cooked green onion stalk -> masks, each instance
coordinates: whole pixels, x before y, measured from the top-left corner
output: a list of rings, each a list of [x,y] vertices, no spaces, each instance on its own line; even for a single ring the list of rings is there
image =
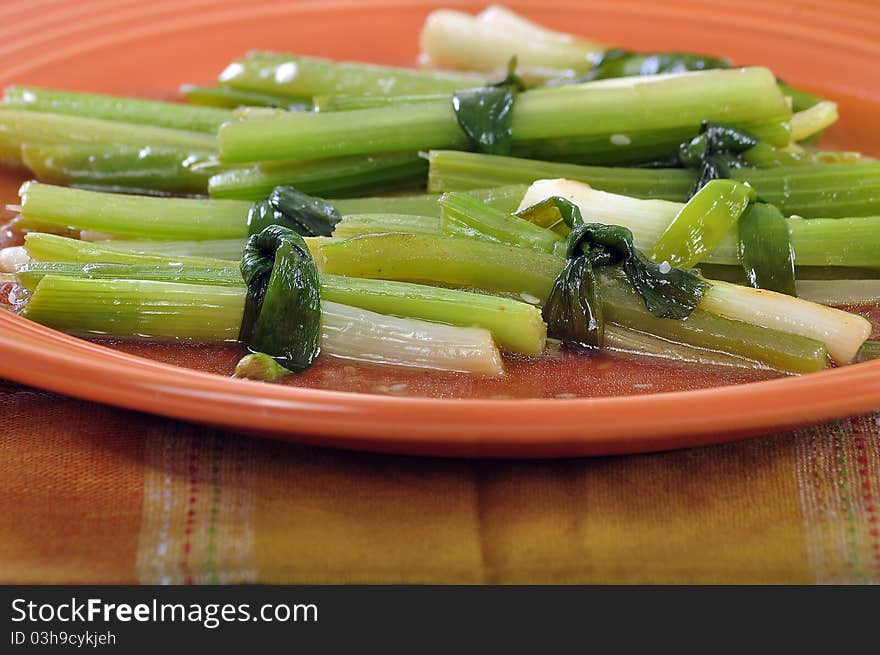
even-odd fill
[[[211,240],[245,239],[248,235],[248,216],[254,205],[245,201],[218,199],[150,198],[139,196],[104,193],[30,182],[22,185],[21,192],[22,229],[50,231],[72,229],[107,234],[117,238],[184,241],[190,239]],[[374,215],[440,216],[439,196],[427,194],[403,196],[337,199],[327,201],[290,190],[299,204],[323,207],[321,221],[333,222],[336,216],[367,215],[348,223],[366,226],[373,224],[385,231],[409,231],[405,229],[387,229],[391,224]],[[527,187],[523,186],[510,186],[501,188],[470,191],[463,195],[478,200],[485,207],[509,214],[516,208]],[[407,225],[416,225],[412,220]]]
[[[197,152],[165,147],[161,148],[128,146],[50,145],[24,144],[21,149],[21,160],[41,182],[107,191],[120,191],[150,194],[174,194],[191,195],[207,193],[209,178],[221,169],[209,151]]]
[[[180,254],[180,245],[176,242],[164,242],[159,241],[146,245],[142,242],[132,250],[131,242],[88,242],[45,233],[30,233],[25,236],[25,247],[32,258],[39,261],[70,262],[90,263],[95,262],[126,264],[167,264],[169,260],[181,264],[224,267],[229,265],[231,260],[216,258],[217,242],[189,242],[193,244],[200,243],[216,256],[212,257]],[[239,257],[244,243],[241,239],[237,252]],[[173,252],[162,253],[163,246]],[[145,246],[150,251],[144,251]],[[173,246],[168,248],[169,243]]]
[[[513,184],[527,184],[539,179],[564,178],[588,183],[600,190],[636,197],[683,201],[689,196],[689,190],[695,179],[694,172],[677,169],[635,169],[586,166],[450,151],[432,151],[428,157],[430,162],[429,189],[434,192],[459,191]],[[786,214],[808,217],[847,217],[880,214],[880,162],[806,164],[764,169],[744,168],[732,171],[730,178],[751,184],[762,200],[776,206]]]
[[[137,125],[109,120],[0,108],[0,153],[7,154],[19,153],[23,144],[80,144],[94,146],[124,146],[167,148],[191,151],[198,154],[215,151],[217,142],[213,134],[146,125]]]
[[[860,162],[783,166],[772,168],[758,169],[744,168],[732,172],[732,178],[752,185],[762,200],[777,207],[786,214],[808,217],[842,217],[863,216],[880,214],[880,162]]]
[[[545,300],[562,265],[561,258],[527,248],[499,244],[477,239],[419,234],[378,234],[363,236],[322,245],[316,258],[320,271],[329,273],[367,278],[439,283],[494,292],[507,292],[527,298]]]
[[[262,162],[242,167],[234,167],[220,172],[209,179],[208,192],[214,198],[258,200],[266,196],[275,186],[293,186],[306,193],[332,198],[373,194],[394,190],[409,189],[424,185],[427,175],[427,163],[414,152],[385,153],[293,162]]]
[[[511,126],[514,146],[519,152],[540,152],[543,146],[560,153],[573,145],[592,153],[603,139],[617,153],[636,140],[627,134],[659,133],[660,137],[651,146],[651,160],[657,151],[671,153],[687,132],[694,133],[703,119],[721,121],[750,129],[778,146],[788,143],[788,127],[766,131],[761,125],[783,125],[791,115],[770,71],[759,67],[596,82],[530,91],[519,95]],[[346,112],[314,113],[291,113],[281,118],[235,122],[224,125],[219,132],[221,158],[227,162],[238,162],[294,159],[315,159],[381,152],[465,147],[469,144],[455,117],[451,101],[439,101]]]
[[[338,111],[346,111],[403,104],[415,104],[447,99],[449,94],[432,94],[397,96],[375,95],[352,95],[336,94],[330,95],[317,96],[313,99],[315,111],[321,112]]]
[[[560,196],[577,204],[582,215],[591,217],[593,221],[626,227],[633,232],[635,246],[644,252],[650,252],[678,214],[683,211],[685,205],[663,200],[643,200],[595,190],[583,183],[566,180],[540,180],[531,186],[521,202],[523,209],[554,196]],[[785,219],[796,260],[799,266],[870,268],[880,269],[880,217],[856,217],[828,219]],[[737,230],[730,229],[703,260],[707,263],[739,266]]]
[[[499,82],[480,87],[456,91],[452,97],[453,110],[457,121],[473,149],[483,153],[505,155],[510,153],[513,135],[512,130],[513,111],[517,95],[525,89],[525,84],[515,72],[516,66],[516,56],[510,60],[506,77]]]
[[[22,314],[26,317],[50,327],[74,334],[112,337],[166,340],[188,340],[208,342],[236,340],[240,327],[245,295],[244,287],[209,286],[142,280],[88,279],[47,275],[36,285]]]
[[[503,374],[503,361],[490,333],[485,329],[473,327],[461,327],[384,315],[325,301],[322,308],[324,320],[322,327],[322,350],[335,357],[378,364],[470,373],[487,376],[497,376]]]
[[[790,233],[785,219],[778,209],[765,203],[753,203],[738,220],[739,258],[750,286],[795,296],[797,292],[795,281],[795,265]]]
[[[603,347],[607,350],[635,354],[642,356],[655,357],[678,362],[685,362],[703,365],[733,367],[751,369],[766,367],[766,365],[741,357],[713,350],[678,343],[633,329],[627,328],[611,323],[606,323],[604,333],[605,342]]]
[[[279,364],[271,357],[262,353],[252,353],[244,356],[237,364],[232,377],[268,382],[276,382],[291,374],[291,372]]]
[[[871,335],[872,327],[868,320],[860,316],[771,291],[752,289],[724,282],[713,281],[700,304],[700,308],[734,320],[747,320],[752,323],[784,332],[821,340],[827,348],[830,356],[839,364],[852,363],[861,345]]]
[[[642,198],[658,198],[672,200],[684,200],[695,178],[692,172],[679,169],[658,169],[586,166],[563,163],[545,162],[514,157],[495,156],[451,150],[431,150],[427,156],[430,167],[428,185],[429,191],[436,193],[468,190],[518,184],[529,184],[540,178],[564,178],[586,181],[597,189]]]
[[[880,280],[876,279],[807,280],[798,279],[796,284],[798,297],[807,300],[827,305],[849,305],[872,304],[880,303]]]
[[[1,107],[5,109],[40,112],[145,125],[215,134],[222,123],[232,120],[232,112],[214,107],[202,107],[176,103],[107,95],[54,90],[34,87],[10,86],[5,89]]]
[[[784,148],[777,148],[765,143],[759,143],[740,155],[742,162],[748,166],[759,168],[772,168],[782,166],[792,166],[812,164],[855,163],[874,161],[860,152],[819,150],[811,148],[805,148],[796,144],[792,144]]]
[[[312,111],[312,103],[307,100],[296,100],[286,97],[265,93],[244,91],[225,86],[203,86],[186,84],[182,86],[180,90],[181,94],[190,104],[202,106],[235,109],[242,107],[270,107],[283,109],[291,111]]]
[[[507,9],[499,6],[490,6],[477,16],[446,9],[435,10],[427,17],[420,36],[421,57],[430,65],[456,69],[475,70],[491,73],[502,70],[512,55],[517,56],[524,71],[533,75],[554,76],[566,71],[572,75],[589,69],[594,56],[603,49],[602,45],[549,29],[527,20]]]
[[[621,271],[612,267],[604,267],[599,272],[603,315],[606,321],[651,334],[670,341],[737,356],[757,362],[775,370],[797,373],[805,373],[825,369],[828,364],[828,352],[824,344],[818,339],[768,328],[742,320],[728,318],[699,307],[685,320],[658,318],[647,311],[643,301],[628,282]],[[738,287],[747,294],[758,293],[754,290]]]
[[[391,281],[363,279],[320,273],[321,292],[324,299],[384,314],[421,319],[463,327],[475,326],[489,330],[500,347],[508,352],[538,357],[545,349],[546,329],[539,309],[527,303],[501,297],[430,286]]]
[[[89,279],[46,276],[35,288],[23,313],[28,318],[62,331],[83,335],[162,340],[189,340],[203,342],[234,341],[239,333],[246,294],[244,287],[223,287],[122,279]],[[322,304],[321,349],[323,355],[370,363],[445,371],[455,371],[495,376],[503,372],[502,360],[489,332],[485,329],[457,327],[413,319],[402,319],[326,301]]]
[[[442,212],[442,226],[444,231],[451,236],[473,236],[509,245],[521,246],[550,253],[556,252],[564,248],[564,239],[557,234],[537,226],[527,220],[493,208],[486,205],[479,199],[467,194],[453,192],[442,195],[438,201]]]
[[[648,258],[656,262],[666,262],[677,267],[691,268],[704,259],[736,226],[739,219],[755,196],[755,192],[750,186],[729,180],[713,179],[702,186],[675,216],[648,252]]]
[[[118,253],[147,254],[159,254],[174,258],[208,258],[216,260],[237,261],[240,257],[245,244],[245,238],[239,239],[183,240],[129,240],[123,239],[97,240],[92,243]]]
[[[861,348],[859,352],[858,359],[859,362],[869,361],[871,360],[880,359],[880,341],[866,341]]]
[[[76,277],[92,279],[120,279],[171,282],[187,284],[241,287],[245,286],[239,268],[236,262],[227,262],[226,266],[193,265],[167,261],[163,263],[145,264],[127,264],[96,262],[85,263],[30,261],[16,268],[17,279],[22,286],[31,292],[46,275],[57,277]]]
[[[363,279],[320,273],[319,278],[322,299],[380,313],[465,327],[475,326],[489,330],[500,347],[508,352],[529,356],[538,356],[544,351],[546,331],[539,308],[517,300],[445,288],[391,281]],[[31,292],[46,275],[102,279],[127,279],[238,287],[244,286],[239,268],[230,262],[225,266],[200,266],[176,263],[169,260],[162,264],[134,264],[51,262],[27,262],[13,268],[21,285]]]
[[[300,373],[308,369],[318,355],[321,332],[321,300],[317,269],[308,248],[300,235],[288,228],[278,225],[270,225],[247,240],[241,260],[241,272],[247,286],[247,296],[239,338],[251,352],[267,354],[291,372]]]
[[[240,201],[223,201],[199,199],[162,198],[106,193],[64,187],[41,183],[25,183],[19,192],[21,199],[22,229],[30,229],[31,225],[50,225],[111,234],[119,237],[174,240],[243,238],[247,236],[247,215],[253,203]]]
[[[327,201],[304,194],[291,187],[279,187],[274,189],[267,199],[254,204],[248,212],[247,227],[249,235],[261,234],[263,230],[271,225],[281,225],[303,236],[330,236],[341,217],[335,207]]]
[[[314,57],[305,57],[274,53],[255,52],[230,64],[219,76],[220,85],[235,89],[294,98],[304,98],[335,93],[367,95],[410,95],[451,92],[456,90],[480,85],[485,81],[482,77],[470,74],[427,71],[359,63],[342,63]]]
[[[821,132],[835,123],[839,117],[836,103],[829,101],[822,101],[807,109],[794,113],[791,119],[791,138],[793,142],[803,141]]]
[[[433,216],[422,216],[406,214],[354,214],[345,216],[336,226],[332,235],[335,238],[345,239],[370,234],[397,233],[443,235],[444,229],[440,218]]]

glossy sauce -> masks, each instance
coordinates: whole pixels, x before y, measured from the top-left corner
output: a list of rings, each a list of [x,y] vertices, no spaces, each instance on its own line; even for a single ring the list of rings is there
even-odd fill
[[[644,356],[614,353],[582,354],[564,352],[536,361],[505,360],[505,375],[497,378],[361,364],[321,357],[305,374],[289,376],[281,383],[299,387],[400,396],[501,399],[594,397],[642,394],[696,389],[757,381],[779,376],[773,372],[671,362]],[[245,350],[236,344],[186,345],[119,341],[97,341],[119,350],[164,362],[222,375],[230,375]]]

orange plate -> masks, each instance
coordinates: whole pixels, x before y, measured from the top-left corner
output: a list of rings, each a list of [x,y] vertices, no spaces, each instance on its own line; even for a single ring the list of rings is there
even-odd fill
[[[234,380],[130,356],[61,334],[0,310],[0,376],[82,398],[287,440],[350,448],[404,453],[498,457],[591,455],[656,450],[715,443],[880,408],[880,361],[810,375],[699,391],[591,399],[503,401],[400,398],[294,388]],[[406,65],[415,59],[418,27],[435,2],[276,1],[204,0],[32,0],[7,2],[0,9],[0,81],[147,96],[169,96],[181,82],[210,81],[226,62],[250,49],[259,48]],[[509,4],[548,25],[630,48],[691,50],[729,56],[738,62],[767,64],[789,82],[817,90],[839,101],[844,119],[828,139],[835,145],[880,154],[880,141],[873,118],[880,106],[880,6],[873,0],[703,0],[590,0],[546,1]],[[0,188],[4,200],[15,198],[12,179]],[[447,2],[441,4],[479,10],[477,3]]]

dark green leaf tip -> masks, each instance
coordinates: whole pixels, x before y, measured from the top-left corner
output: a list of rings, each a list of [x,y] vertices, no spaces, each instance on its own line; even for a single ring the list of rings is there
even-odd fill
[[[457,122],[474,148],[480,153],[505,155],[510,153],[512,137],[512,114],[517,94],[525,89],[524,81],[515,73],[516,57],[512,57],[509,63],[507,76],[499,82],[482,87],[459,91],[453,94],[452,103]]]
[[[342,219],[333,205],[322,199],[307,195],[290,186],[277,186],[265,200],[256,202],[248,213],[248,230],[251,235],[258,234],[271,225],[280,225],[286,227],[303,236],[330,236],[337,223]]]
[[[302,237],[294,231],[281,225],[271,225],[247,239],[240,266],[248,290],[239,338],[251,352],[266,354],[289,371],[302,372],[312,364],[319,351],[321,312],[318,272],[307,246]]]
[[[632,232],[625,227],[595,223],[585,223],[577,206],[562,197],[551,197],[520,212],[521,216],[555,207],[559,212],[562,219],[571,229],[568,239],[565,266],[557,278],[543,309],[543,316],[550,336],[561,339],[566,344],[581,347],[602,347],[604,339],[600,292],[595,269],[606,266],[620,266],[650,313],[657,317],[683,320],[689,316],[697,306],[707,285],[699,276],[690,271],[651,262],[634,246]]]
[[[720,123],[703,121],[698,135],[692,139],[681,144],[678,151],[678,161],[681,166],[697,170],[698,176],[691,189],[689,197],[693,197],[710,180],[730,178],[732,170],[745,166],[740,155],[759,143],[758,139],[744,130]]]

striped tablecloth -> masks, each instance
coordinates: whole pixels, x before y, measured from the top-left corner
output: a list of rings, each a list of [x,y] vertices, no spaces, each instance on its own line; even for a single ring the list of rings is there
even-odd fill
[[[660,454],[561,461],[455,461],[339,452],[258,440],[0,383],[0,582],[12,583],[634,583],[880,583],[880,414],[732,444]]]

